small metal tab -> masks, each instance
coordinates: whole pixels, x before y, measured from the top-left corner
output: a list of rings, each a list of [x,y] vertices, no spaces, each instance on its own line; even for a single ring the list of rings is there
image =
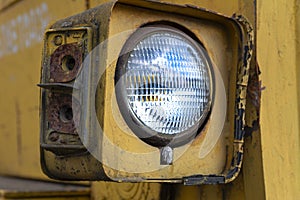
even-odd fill
[[[78,90],[78,88],[76,88],[72,85],[71,84],[57,83],[40,83],[42,84],[37,84],[37,86],[43,88],[43,89],[54,90],[61,90],[68,91],[72,92],[74,90]]]
[[[171,147],[167,146],[160,149],[160,165],[171,165],[173,162],[173,149]]]

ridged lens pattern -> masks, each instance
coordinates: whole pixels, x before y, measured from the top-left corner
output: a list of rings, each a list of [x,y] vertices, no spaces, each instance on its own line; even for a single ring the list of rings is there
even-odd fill
[[[152,33],[139,42],[130,53],[126,66],[125,81],[126,93],[129,105],[136,117],[145,125],[156,132],[163,134],[177,134],[187,130],[199,122],[210,101],[210,78],[207,65],[205,59],[196,45],[175,32],[163,31]]]

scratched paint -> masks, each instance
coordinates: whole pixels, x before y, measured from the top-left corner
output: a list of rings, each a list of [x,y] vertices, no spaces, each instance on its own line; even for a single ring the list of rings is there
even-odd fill
[[[39,5],[30,9],[26,12],[20,14],[8,21],[1,25],[0,26],[0,58],[9,55],[17,53],[30,47],[41,42],[44,31],[49,23],[51,19],[51,15],[49,12],[48,5],[44,2]]]

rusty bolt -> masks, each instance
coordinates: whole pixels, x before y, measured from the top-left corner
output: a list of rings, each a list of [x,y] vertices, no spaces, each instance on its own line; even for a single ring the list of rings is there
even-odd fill
[[[55,36],[54,40],[54,44],[58,46],[62,44],[62,36],[60,35],[56,35],[58,36]]]

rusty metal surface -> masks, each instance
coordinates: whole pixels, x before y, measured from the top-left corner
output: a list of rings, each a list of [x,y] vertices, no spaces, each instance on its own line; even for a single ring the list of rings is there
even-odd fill
[[[80,118],[80,106],[78,101],[74,98],[72,100],[72,95],[70,94],[65,94],[56,92],[51,92],[48,94],[49,98],[49,103],[46,111],[50,127],[49,128],[53,129],[58,132],[64,133],[77,134],[75,123],[79,124]]]
[[[50,63],[50,82],[67,82],[71,81],[75,78],[78,73],[82,63],[82,57],[83,51],[82,53],[81,49],[77,43],[73,43],[69,44],[65,44],[58,47],[51,56]],[[60,45],[61,43],[62,42],[57,43],[56,41],[56,44]],[[57,35],[56,38],[57,40]]]
[[[82,149],[82,144],[78,135],[78,130],[77,130],[81,115],[79,102],[76,98],[72,96],[72,92],[77,89],[73,87],[74,81],[80,71],[82,65],[82,61],[91,49],[91,30],[87,27],[77,27],[69,29],[65,29],[61,27],[60,29],[51,29],[46,32],[45,37],[44,59],[42,75],[40,84],[38,84],[42,89],[42,93],[43,99],[42,103],[43,111],[41,124],[43,124],[42,137],[44,142],[48,149],[52,149],[50,144],[57,145],[71,145],[68,147],[76,147],[73,145],[78,144],[78,148]],[[58,148],[54,145],[53,147],[57,153]]]
[[[261,74],[258,63],[256,62],[255,66],[253,68],[255,69],[252,69],[250,74],[249,75],[249,84],[247,90],[247,94],[249,98],[249,99],[255,108],[256,109],[257,117],[259,117],[260,113],[261,99],[261,95],[262,91],[267,87],[262,86],[262,83],[260,79],[259,78],[260,74]]]
[[[85,121],[81,122],[80,104],[71,94],[75,89],[79,99],[81,92],[78,88],[74,88],[74,80],[80,71],[80,67],[83,60],[90,52],[93,47],[92,44],[99,39],[92,34],[101,22],[92,19],[95,13],[92,10],[87,12],[58,22],[51,26],[45,35],[45,40],[43,56],[43,68],[41,80],[42,96],[42,105],[41,122],[42,127],[41,132],[42,141],[41,144],[41,163],[43,171],[51,178],[63,180],[108,180],[103,172],[101,163],[90,155],[84,147],[77,133],[79,132],[73,124],[85,123]],[[73,120],[65,120],[71,116],[62,118],[59,112],[64,109],[65,104],[69,107],[73,105]],[[74,66],[69,69],[64,66],[64,56],[70,56],[74,58]]]

